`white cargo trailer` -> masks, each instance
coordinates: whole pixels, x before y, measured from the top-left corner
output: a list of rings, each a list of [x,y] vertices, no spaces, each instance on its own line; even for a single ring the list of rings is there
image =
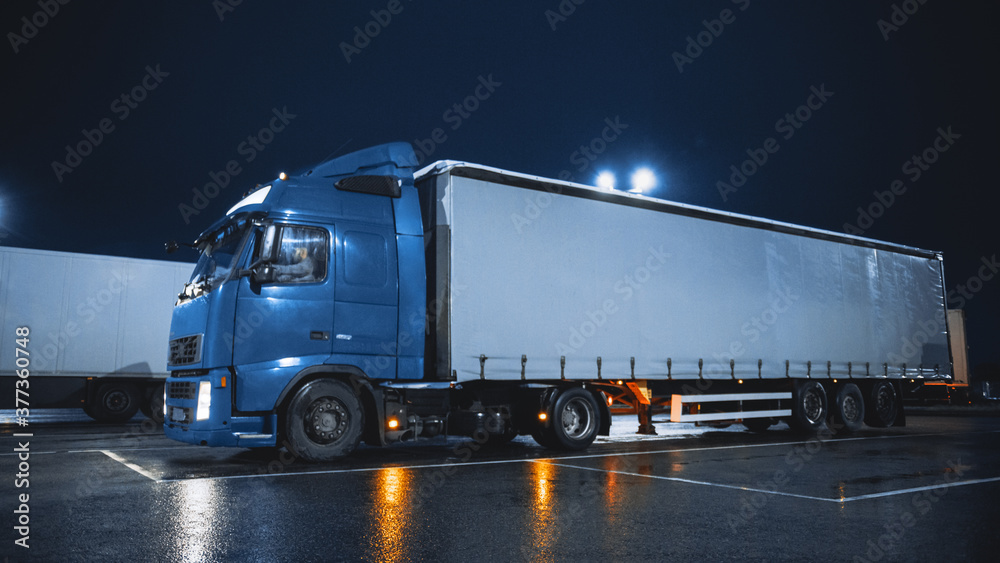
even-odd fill
[[[647,405],[654,391],[670,398],[661,402],[677,421],[745,420],[759,428],[769,422],[749,419],[793,417],[791,406],[812,398],[830,401],[812,410],[818,415],[867,404],[869,424],[885,426],[902,422],[899,406],[904,383],[949,379],[951,371],[941,253],[916,248],[459,162],[442,162],[417,173],[426,231],[433,232],[427,256],[433,325],[434,378],[463,382],[509,380],[538,381],[584,380],[601,386],[610,396],[634,396]],[[844,387],[864,399],[859,401],[837,396]],[[614,391],[629,381],[632,394]],[[738,398],[735,394],[756,392],[759,396]],[[747,412],[750,398],[758,413]],[[715,413],[725,407],[738,414]],[[808,419],[806,427],[823,423]]]
[[[95,419],[105,421],[127,420],[140,408],[147,416],[162,420],[162,387],[166,375],[167,341],[172,307],[177,297],[177,289],[189,279],[194,264],[5,247],[0,247],[0,317],[3,345],[0,349],[0,387],[8,401],[2,408],[13,408],[18,368],[25,363],[29,366],[28,409],[80,407]],[[28,337],[23,346],[14,344],[27,333]]]

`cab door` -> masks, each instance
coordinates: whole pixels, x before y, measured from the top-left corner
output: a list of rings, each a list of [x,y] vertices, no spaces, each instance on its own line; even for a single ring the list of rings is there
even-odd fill
[[[277,275],[272,283],[256,283],[251,276],[243,276],[239,283],[235,320],[230,338],[233,345],[233,363],[237,370],[236,393],[237,409],[242,411],[271,410],[274,398],[290,377],[305,367],[322,363],[331,355],[334,328],[335,258],[333,241],[334,227],[303,224],[277,224],[275,244],[280,246],[274,266]],[[261,233],[257,232],[246,266],[258,261]]]

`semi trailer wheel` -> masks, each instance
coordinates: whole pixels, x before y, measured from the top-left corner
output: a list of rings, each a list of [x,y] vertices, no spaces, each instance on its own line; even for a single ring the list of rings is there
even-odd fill
[[[127,382],[109,382],[99,386],[92,402],[84,409],[85,413],[100,422],[123,422],[132,418],[139,409],[141,396],[135,385]]]
[[[793,401],[792,416],[789,421],[791,426],[797,431],[807,433],[816,433],[825,423],[828,411],[828,404],[826,392],[822,385],[817,381],[807,380],[796,380],[793,394]]]
[[[152,391],[150,396],[141,403],[140,410],[145,416],[158,424],[164,423],[164,402],[163,397],[164,387],[162,384],[155,387]]]
[[[359,399],[351,388],[343,382],[330,379],[320,379],[306,384],[295,395],[287,407],[285,430],[288,446],[292,453],[309,461],[326,461],[341,458],[350,454],[358,446],[364,426],[364,416]]]
[[[840,387],[834,400],[832,412],[834,425],[837,430],[849,433],[857,432],[863,428],[865,415],[864,398],[859,388],[854,383],[847,383]]]
[[[761,433],[767,431],[776,421],[772,418],[754,418],[752,419],[746,419],[741,423],[750,431],[756,433]]]
[[[873,427],[888,427],[893,425],[896,421],[899,409],[899,397],[893,384],[885,380],[877,380],[871,386],[866,405],[864,422]]]
[[[552,449],[579,450],[587,448],[595,439],[600,426],[599,408],[596,400],[592,394],[582,388],[574,387],[560,392],[557,396],[549,418],[544,425],[534,431],[533,436],[539,444]]]

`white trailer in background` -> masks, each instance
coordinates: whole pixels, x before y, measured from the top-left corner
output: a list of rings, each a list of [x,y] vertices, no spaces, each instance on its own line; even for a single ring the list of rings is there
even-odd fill
[[[0,320],[2,331],[0,353],[0,387],[6,402],[0,408],[14,409],[15,381],[19,380],[15,344],[19,327],[28,327],[29,336],[25,344],[29,366],[28,409],[80,407],[95,420],[117,421],[130,419],[140,409],[149,417],[162,420],[163,382],[166,376],[167,340],[172,309],[177,291],[189,278],[194,264],[4,247],[0,247]]]

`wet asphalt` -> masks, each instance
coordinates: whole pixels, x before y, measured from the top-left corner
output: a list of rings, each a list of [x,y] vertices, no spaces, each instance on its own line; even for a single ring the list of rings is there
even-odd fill
[[[849,437],[820,436],[807,439],[782,429],[762,434],[722,431],[636,442],[599,442],[583,453],[553,453],[522,437],[500,449],[457,439],[361,450],[337,463],[307,464],[283,452],[195,447],[168,441],[154,424],[139,418],[121,425],[98,424],[73,414],[30,425],[31,438],[13,437],[21,428],[3,427],[0,454],[0,524],[4,530],[0,556],[13,561],[639,561],[694,560],[926,561],[949,560],[996,561],[1000,540],[1000,417],[910,415],[905,428],[865,431]],[[28,476],[19,478],[18,446],[28,440]],[[15,544],[24,510],[27,503],[28,549]]]

